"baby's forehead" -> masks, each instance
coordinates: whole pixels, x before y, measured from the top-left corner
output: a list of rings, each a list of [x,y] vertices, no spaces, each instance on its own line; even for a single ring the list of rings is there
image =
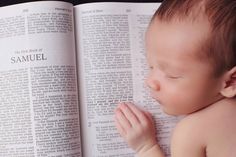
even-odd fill
[[[205,43],[205,41],[209,39],[211,35],[211,28],[209,22],[206,20],[201,21],[197,22],[193,22],[188,20],[184,20],[180,21],[179,20],[165,21],[154,19],[150,24],[146,32],[146,41],[149,40],[156,40],[168,42],[173,42],[174,45],[179,44],[184,44],[184,43],[193,45],[198,46]]]
[[[146,47],[147,51],[162,51],[166,53],[169,52],[175,52],[179,54],[180,55],[184,55],[192,58],[193,59],[201,59],[204,55],[202,51],[205,46],[207,41],[209,37],[209,28],[205,28],[206,24],[199,24],[191,23],[191,21],[173,21],[169,22],[163,21],[165,22],[158,20],[160,21],[152,21],[147,30],[146,37]]]
[[[200,16],[195,18],[196,17],[176,18],[176,19],[174,18],[170,20],[161,19],[157,17],[152,19],[152,20],[149,25],[148,29],[149,29],[153,26],[155,28],[160,28],[158,27],[163,26],[167,28],[167,29],[172,28],[178,29],[179,28],[183,28],[185,29],[189,27],[190,28],[194,28],[198,27],[205,30],[209,32],[211,29],[211,25],[209,20],[208,17],[204,16]],[[192,31],[200,31],[197,29],[192,29]]]

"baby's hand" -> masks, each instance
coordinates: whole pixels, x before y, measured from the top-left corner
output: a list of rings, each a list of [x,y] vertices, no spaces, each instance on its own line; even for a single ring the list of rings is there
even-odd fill
[[[143,153],[149,150],[156,145],[157,145],[157,142],[155,136],[155,128],[153,120],[150,114],[150,113],[141,110],[132,104],[130,103],[120,103],[115,111],[115,123],[118,130],[122,137],[123,137],[130,147],[136,151],[136,153]]]

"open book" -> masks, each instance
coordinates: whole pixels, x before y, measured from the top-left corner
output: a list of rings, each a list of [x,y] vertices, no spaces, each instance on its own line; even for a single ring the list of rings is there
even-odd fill
[[[42,1],[14,5],[0,8],[0,157],[7,157],[126,157],[133,157],[134,153],[121,138],[114,125],[114,110],[119,102],[126,102],[131,101],[152,113],[157,120],[158,140],[169,157],[169,139],[172,129],[178,120],[177,118],[168,116],[162,113],[158,104],[150,97],[144,82],[147,71],[144,46],[144,35],[151,16],[158,7],[159,3],[91,3],[74,6],[70,3],[55,1],[42,2]]]

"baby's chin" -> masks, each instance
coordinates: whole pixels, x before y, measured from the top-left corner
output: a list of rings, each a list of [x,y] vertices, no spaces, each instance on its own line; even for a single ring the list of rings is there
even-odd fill
[[[181,116],[185,114],[183,113],[169,108],[164,104],[160,104],[162,111],[166,114],[172,116]]]
[[[163,112],[168,115],[173,116],[179,116],[182,115],[174,112],[167,111],[169,110],[162,109]]]
[[[166,104],[158,98],[157,98],[153,96],[152,95],[153,100],[154,98],[155,100],[158,104],[164,113],[171,116],[180,116],[185,114],[181,112],[173,109],[167,106],[170,106]]]

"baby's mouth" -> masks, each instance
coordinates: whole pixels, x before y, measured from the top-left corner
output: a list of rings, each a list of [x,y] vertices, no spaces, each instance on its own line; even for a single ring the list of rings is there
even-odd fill
[[[160,104],[162,107],[162,104],[160,100],[159,99],[155,99],[159,105]]]
[[[160,98],[155,94],[151,92],[151,97],[156,100],[160,105],[161,103]]]

